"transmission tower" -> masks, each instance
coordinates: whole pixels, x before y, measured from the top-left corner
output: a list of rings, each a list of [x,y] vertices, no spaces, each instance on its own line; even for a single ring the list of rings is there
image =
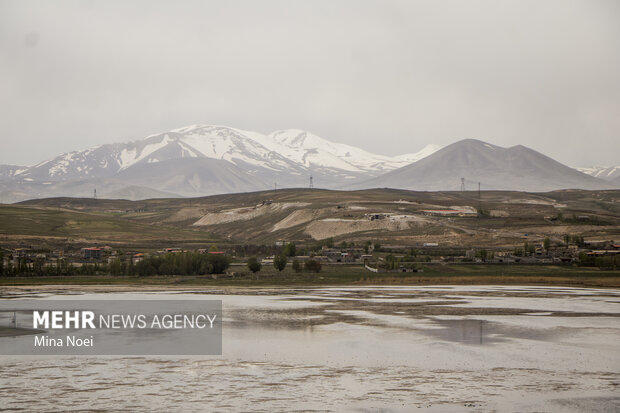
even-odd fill
[[[461,191],[465,191],[465,178],[463,177],[461,177]]]
[[[310,176],[309,181],[309,188],[312,189],[314,188],[313,182],[313,178],[314,177]]]
[[[94,199],[97,199],[97,195],[96,188],[94,190]]]

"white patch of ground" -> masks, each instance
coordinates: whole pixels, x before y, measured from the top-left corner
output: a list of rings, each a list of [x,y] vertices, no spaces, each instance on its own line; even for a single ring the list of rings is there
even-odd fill
[[[430,204],[424,204],[424,209],[435,210],[433,209],[444,210],[451,210],[458,211],[464,213],[477,213],[477,209],[472,206],[463,205],[451,206],[440,205]]]
[[[190,219],[196,219],[202,217],[204,214],[204,209],[197,207],[186,207],[182,208],[166,219],[164,222],[177,222],[184,221]]]
[[[226,210],[218,212],[208,213],[203,216],[192,225],[199,226],[205,226],[221,224],[239,221],[249,220],[265,214],[279,212],[286,209],[296,207],[302,207],[310,205],[310,203],[296,202],[292,202],[288,203],[275,203],[268,205],[264,205],[252,207],[238,208]]]
[[[318,219],[325,214],[327,209],[301,209],[293,212],[287,216],[287,217],[275,224],[271,231],[273,232],[309,222]]]
[[[491,209],[490,214],[492,217],[507,217],[510,215],[507,211],[497,210],[492,210]]]
[[[515,204],[520,204],[543,205],[547,205],[552,206],[556,208],[564,208],[568,206],[565,204],[558,203],[552,200],[538,199],[515,199],[513,200],[509,200],[503,201],[504,203]]]
[[[313,239],[319,240],[346,234],[363,231],[383,230],[392,231],[406,230],[410,228],[410,220],[400,219],[402,220],[394,219],[371,220],[363,219],[354,220],[338,219],[325,219],[310,223],[306,228],[306,233],[310,235]]]
[[[477,209],[471,206],[449,206],[448,209],[450,209],[461,212],[466,213],[477,213]]]

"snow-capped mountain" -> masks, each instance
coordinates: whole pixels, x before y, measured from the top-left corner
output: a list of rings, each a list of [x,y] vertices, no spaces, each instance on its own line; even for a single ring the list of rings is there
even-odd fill
[[[349,145],[334,143],[302,130],[282,130],[267,135],[224,126],[197,124],[149,136],[143,139],[127,143],[107,144],[81,151],[66,153],[31,167],[7,167],[0,171],[4,192],[9,192],[11,199],[28,197],[84,195],[85,188],[97,188],[100,195],[123,193],[141,193],[136,188],[144,188],[143,193],[160,193],[195,196],[234,191],[260,190],[273,187],[274,183],[281,187],[306,187],[312,175],[317,186],[327,188],[344,187],[349,182],[376,176],[411,163],[431,154],[441,147],[430,144],[418,152],[392,157],[374,154]],[[189,162],[190,158],[205,162]],[[132,187],[131,191],[124,191],[128,187]],[[177,161],[187,159],[185,163]]]
[[[613,166],[611,167],[587,167],[575,168],[579,171],[592,176],[609,181],[612,181],[620,177],[620,166]]]
[[[197,124],[149,136],[143,139],[127,143],[107,144],[81,151],[66,153],[31,167],[0,165],[0,201],[11,202],[32,198],[62,196],[93,197],[95,188],[99,197],[119,197],[137,199],[152,197],[193,196],[264,190],[276,187],[307,187],[312,176],[315,187],[341,189],[377,187],[430,190],[458,189],[461,177],[465,177],[468,185],[479,182],[487,189],[545,190],[567,188],[595,189],[619,186],[620,167],[581,169],[582,173],[523,146],[504,148],[471,139],[460,141],[442,149],[436,145],[428,145],[418,152],[393,157],[375,154],[353,146],[329,141],[306,131],[291,129],[265,134],[223,126]]]
[[[403,166],[430,154],[439,149],[438,145],[429,145],[417,153],[391,157],[373,154],[352,146],[334,143],[307,132],[296,130],[284,130],[267,135],[223,126],[203,125],[193,125],[125,144],[108,144],[86,150],[67,153],[16,173],[22,178],[57,181],[111,176],[140,163],[152,163],[185,158],[209,158],[227,161],[252,173],[262,170],[277,172],[287,171],[300,174],[316,172],[324,172],[339,175],[347,175],[363,173],[372,176]]]

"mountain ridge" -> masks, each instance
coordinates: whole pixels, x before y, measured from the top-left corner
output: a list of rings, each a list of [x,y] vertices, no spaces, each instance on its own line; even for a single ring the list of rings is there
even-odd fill
[[[394,170],[378,177],[353,185],[354,189],[378,187],[391,187],[412,190],[461,190],[461,178],[465,179],[465,189],[477,189],[478,183],[485,189],[493,189],[527,191],[546,191],[560,189],[604,189],[613,188],[613,184],[585,174],[560,163],[545,155],[522,145],[517,145],[505,148],[476,139],[463,139],[445,147],[415,163]]]
[[[111,143],[62,154],[29,167],[0,165],[0,192],[4,200],[17,201],[32,197],[61,196],[87,196],[97,188],[100,196],[112,196],[118,194],[148,194],[168,194],[180,196],[205,195],[238,191],[248,191],[273,187],[307,187],[311,176],[319,186],[334,188],[343,182],[351,182],[378,175],[422,158],[439,149],[439,145],[428,145],[420,151],[393,157],[375,154],[350,145],[332,142],[306,131],[295,129],[281,130],[266,134],[225,126],[199,123],[151,135],[124,143]],[[151,166],[159,163],[176,166],[169,169]],[[203,169],[198,168],[195,159],[214,160],[202,162]],[[151,177],[144,173],[145,168],[151,171]],[[184,159],[186,165],[173,161]],[[180,170],[184,170],[185,176],[178,175]]]
[[[428,145],[419,152],[392,157],[374,154],[349,145],[331,142],[308,132],[294,129],[277,131],[267,135],[225,126],[200,124],[195,124],[124,143],[115,143],[100,145],[84,150],[65,153],[27,168],[16,175],[25,178],[56,180],[99,177],[107,177],[141,162],[156,162],[173,159],[201,157],[225,160],[235,164],[251,165],[276,171],[295,169],[306,172],[335,169],[355,174],[370,173],[375,175],[415,161],[438,149],[438,145]],[[314,141],[310,145],[305,145],[306,141]]]
[[[99,197],[126,196],[131,199],[167,196],[199,196],[280,188],[307,187],[313,181],[315,186],[328,189],[363,189],[385,187],[419,190],[460,190],[460,178],[465,178],[466,189],[474,189],[480,181],[484,189],[543,191],[568,188],[601,189],[620,186],[612,181],[607,182],[580,172],[522,145],[505,148],[476,139],[464,139],[442,148],[437,145],[428,145],[418,152],[394,156],[378,155],[350,145],[333,142],[303,130],[287,129],[265,134],[220,125],[194,124],[125,143],[112,143],[62,154],[32,166],[0,165],[0,194],[3,202],[13,202],[31,198],[66,196],[93,197],[95,188]]]

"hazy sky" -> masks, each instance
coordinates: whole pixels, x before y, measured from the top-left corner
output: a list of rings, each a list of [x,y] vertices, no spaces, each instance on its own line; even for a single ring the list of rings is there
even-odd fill
[[[503,146],[524,144],[572,166],[620,165],[620,0],[415,1],[359,0],[255,1],[12,1],[0,0],[0,163],[32,164],[61,153],[101,144],[129,140],[199,122],[227,125],[266,133],[285,128],[305,129],[331,140],[356,145],[376,153],[393,154],[416,151],[430,142],[445,145],[463,138],[477,138]]]

